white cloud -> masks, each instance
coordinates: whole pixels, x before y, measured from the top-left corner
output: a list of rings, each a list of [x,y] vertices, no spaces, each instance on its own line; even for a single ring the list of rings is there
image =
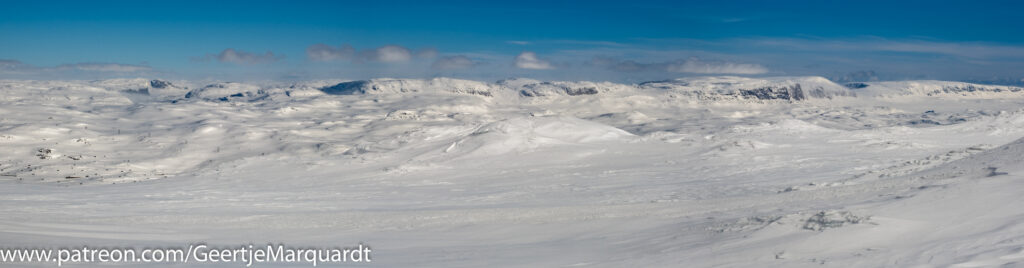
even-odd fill
[[[334,47],[324,44],[315,44],[307,47],[306,52],[307,58],[314,61],[327,61],[352,60],[356,63],[371,62],[397,63],[410,61],[415,58],[420,59],[430,59],[435,58],[439,55],[439,51],[434,48],[427,48],[421,49],[415,52],[405,47],[397,45],[388,45],[379,47],[374,49],[362,50],[357,54],[355,49],[351,46],[346,44],[338,47]]]
[[[314,61],[331,61],[349,59],[355,54],[354,48],[347,44],[338,47],[334,47],[324,44],[315,44],[307,47],[306,52],[307,58]]]
[[[555,39],[553,40],[543,40],[527,41],[513,40],[505,41],[505,43],[509,44],[526,46],[527,45],[532,45],[536,44],[539,45],[543,44],[548,45],[552,44],[563,45],[580,45],[587,46],[610,47],[630,47],[627,44],[609,41],[591,40],[583,40],[561,39]]]
[[[113,63],[96,63],[92,62],[63,64],[50,67],[44,67],[23,63],[17,60],[7,59],[0,59],[0,77],[40,79],[92,79],[116,77],[127,75],[151,74],[155,73],[151,67],[142,65],[123,64]]]
[[[607,41],[585,40],[570,40],[567,39],[563,40],[556,40],[542,41],[548,43],[558,44],[579,45],[591,46],[606,47],[628,47],[630,46],[622,43]]]
[[[980,42],[940,42],[924,40],[895,40],[873,37],[866,37],[859,39],[842,39],[836,40],[771,38],[765,39],[740,39],[739,42],[751,43],[760,46],[767,46],[792,50],[809,51],[858,52],[881,52],[918,53],[946,55],[974,59],[1015,57],[1019,58],[1024,57],[1024,47]]]
[[[405,62],[412,59],[412,54],[410,50],[404,47],[395,45],[387,45],[372,50],[364,51],[361,54],[366,60],[382,62]]]
[[[234,63],[242,65],[263,64],[276,62],[284,57],[276,55],[272,52],[268,51],[263,54],[259,54],[242,51],[231,48],[228,48],[217,54],[207,54],[206,56],[192,59],[195,61],[207,61],[211,59],[215,59],[220,62]]]
[[[458,69],[463,69],[472,67],[477,64],[469,58],[460,54],[455,56],[449,56],[443,57],[439,59],[432,64],[432,68],[437,69],[445,70]]]
[[[436,57],[439,55],[439,51],[437,49],[433,48],[426,48],[420,50],[416,53],[416,57],[421,58],[427,59],[431,59]]]
[[[621,60],[616,58],[600,56],[596,56],[586,64],[593,66],[602,67],[612,71],[623,72],[666,72],[705,74],[762,74],[770,71],[765,67],[758,64],[725,62],[723,61],[703,61],[696,57],[691,57],[686,60],[679,60],[664,62],[644,63],[631,60]]]
[[[19,75],[27,74],[32,73],[36,73],[41,71],[41,69],[21,62],[17,60],[9,59],[0,59],[0,74]]]
[[[68,69],[85,71],[104,72],[114,72],[123,73],[147,71],[151,70],[151,68],[146,66],[122,64],[110,63],[78,63],[74,64],[66,64],[57,66],[57,69],[67,70]]]
[[[655,70],[665,70],[667,63],[642,63],[632,60],[621,60],[616,58],[601,56],[597,56],[585,63],[594,66],[603,67],[610,70],[622,72],[637,72]]]
[[[1019,81],[1024,65],[1024,46],[1015,44],[984,42],[955,42],[932,40],[904,39],[891,39],[867,36],[852,38],[770,38],[756,37],[702,40],[698,39],[636,39],[639,44],[626,48],[606,47],[567,49],[559,50],[558,59],[583,59],[601,56],[622,59],[622,66],[592,64],[612,71],[636,69],[625,60],[633,60],[643,64],[665,63],[661,67],[651,65],[629,78],[651,73],[668,71],[668,64],[675,63],[677,71],[681,71],[683,61],[664,61],[668,59],[686,59],[691,56],[703,59],[718,59],[724,61],[740,63],[760,63],[769,70],[766,74],[811,75],[833,77],[860,70],[875,70],[880,80],[927,79],[990,82],[993,76],[1010,82]],[[672,47],[667,50],[660,47]]]
[[[376,62],[391,63],[403,63],[418,59],[431,59],[436,58],[440,54],[438,50],[434,48],[425,48],[414,51],[408,48],[397,45],[387,45],[372,49],[362,50],[357,53],[353,47],[347,44],[337,47],[324,44],[315,44],[307,47],[306,52],[307,58],[313,61],[329,61],[350,60],[354,63]]]
[[[688,73],[707,74],[760,74],[767,73],[768,69],[761,65],[757,64],[742,63],[722,62],[708,62],[702,61],[696,58],[691,58],[683,61],[678,61],[668,64],[667,71],[672,72]]]
[[[17,67],[23,65],[23,63],[19,61],[15,60],[5,59],[0,59],[0,68],[12,68]]]
[[[521,53],[515,57],[515,66],[522,69],[536,69],[540,70],[545,69],[554,69],[550,62],[537,58],[537,54],[533,52],[526,51]]]

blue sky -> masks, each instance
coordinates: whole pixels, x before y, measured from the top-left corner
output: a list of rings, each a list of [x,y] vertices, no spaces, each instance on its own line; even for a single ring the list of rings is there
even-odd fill
[[[126,77],[238,80],[254,79],[293,80],[330,78],[357,79],[376,77],[453,77],[488,80],[510,77],[530,77],[542,79],[637,81],[701,75],[744,75],[748,76],[817,75],[848,80],[879,79],[935,79],[1024,83],[1024,4],[1009,1],[959,2],[927,1],[634,1],[522,1],[495,3],[487,1],[108,1],[5,1],[0,12],[0,78],[71,79]]]

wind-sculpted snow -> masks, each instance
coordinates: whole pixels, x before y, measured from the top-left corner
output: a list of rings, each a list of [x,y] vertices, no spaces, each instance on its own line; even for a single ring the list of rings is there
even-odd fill
[[[927,170],[914,174],[925,180],[939,180],[960,177],[970,177],[975,178],[1000,176],[1009,174],[1008,170],[1019,170],[1020,163],[1024,163],[1024,138],[1022,138],[998,147],[983,151],[952,161],[947,162]]]
[[[200,241],[216,246],[248,242],[324,245],[363,241],[382,254],[372,262],[395,267],[564,266],[733,267],[1007,266],[1022,262],[1024,183],[1024,96],[1012,88],[948,82],[865,82],[863,87],[847,87],[816,77],[747,78],[701,77],[633,84],[604,82],[507,79],[492,83],[445,78],[421,79],[322,80],[290,83],[185,81],[154,79],[123,79],[92,81],[0,80],[0,234],[5,247],[66,247],[69,240],[90,245],[176,245]]]
[[[570,145],[582,143],[617,141],[626,140],[634,135],[613,127],[593,122],[570,117],[518,117],[482,125],[471,133],[453,142],[444,152],[451,154],[463,154],[470,157],[478,155],[498,155],[513,152],[528,152],[546,146]]]

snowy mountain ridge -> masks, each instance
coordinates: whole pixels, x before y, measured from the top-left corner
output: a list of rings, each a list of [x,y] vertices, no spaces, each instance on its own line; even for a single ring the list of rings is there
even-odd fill
[[[633,95],[637,94],[654,95],[666,94],[673,98],[678,97],[694,99],[700,102],[787,102],[846,97],[856,97],[860,95],[868,97],[917,96],[952,96],[956,95],[981,97],[993,94],[1004,96],[1016,96],[1024,93],[1021,87],[976,84],[961,82],[924,80],[918,81],[870,82],[841,85],[820,76],[751,78],[730,76],[713,76],[709,77],[696,77],[628,84],[586,81],[544,81],[522,78],[500,80],[494,83],[448,78],[420,79],[375,79],[344,82],[319,88],[329,94],[372,94],[377,95],[388,94],[443,93],[465,94],[504,98],[515,96],[529,98],[547,98],[593,96],[616,94]]]
[[[799,101],[815,98],[825,98],[855,96],[850,90],[821,77],[789,77],[769,78],[717,77],[700,77],[648,82],[637,84],[623,84],[608,82],[576,81],[541,81],[532,79],[518,78],[502,80],[492,83],[447,78],[421,79],[375,79],[345,82],[320,88],[326,93],[340,95],[368,94],[373,95],[390,94],[442,93],[467,94],[503,98],[517,97],[528,98],[548,98],[617,95],[634,95],[638,94],[653,95],[669,94],[673,96],[688,97],[701,101],[713,102],[718,101]]]
[[[314,81],[294,83],[289,86],[280,84],[259,85],[235,82],[217,82],[191,88],[180,84],[193,84],[188,81],[169,81],[157,79],[116,79],[89,81],[38,81],[0,80],[0,86],[9,87],[15,84],[25,84],[40,89],[25,93],[48,95],[44,90],[89,91],[105,90],[117,92],[135,101],[156,100],[162,101],[199,99],[209,101],[257,101],[273,96],[284,98],[309,97],[321,95],[386,95],[409,94],[449,94],[479,96],[499,102],[524,99],[593,98],[615,98],[625,96],[643,95],[694,103],[783,103],[849,97],[885,98],[921,96],[926,97],[954,97],[991,98],[1024,96],[1024,87],[974,84],[961,82],[925,80],[913,81],[862,82],[840,85],[820,76],[751,78],[727,76],[685,78],[629,84],[586,81],[544,81],[522,78],[500,80],[493,83],[451,78],[415,79],[384,78],[349,81]]]
[[[1024,94],[1024,88],[1012,86],[992,85],[985,85],[962,82],[927,80],[918,80],[916,81],[900,81],[857,83],[847,84],[858,88],[865,92],[874,96],[888,97],[909,96],[940,96],[953,97],[957,96],[972,97],[992,97]]]

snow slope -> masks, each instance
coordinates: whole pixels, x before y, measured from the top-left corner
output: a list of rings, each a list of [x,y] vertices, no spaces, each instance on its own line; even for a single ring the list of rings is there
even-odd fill
[[[886,96],[890,97],[903,96],[943,96],[960,98],[969,97],[993,98],[1003,95],[1013,95],[1024,94],[1024,88],[1011,86],[983,85],[969,83],[926,80],[924,81],[905,81],[883,82],[856,83],[856,87],[864,91],[877,96]]]
[[[299,246],[343,246],[363,242],[374,248],[374,265],[392,267],[566,266],[723,267],[969,267],[1014,266],[1024,261],[1024,209],[1020,209],[1024,153],[1024,92],[1007,87],[933,81],[873,82],[858,86],[838,85],[819,77],[699,77],[627,85],[605,82],[508,79],[491,83],[447,78],[301,82],[293,84],[171,81],[144,79],[88,81],[0,80],[0,239],[6,247],[129,246],[181,246],[198,241],[216,245],[283,243]]]
[[[652,88],[661,89],[695,97],[705,101],[724,101],[728,100],[739,101],[799,101],[814,98],[828,98],[846,96],[854,96],[855,94],[847,89],[822,77],[789,77],[767,78],[719,77],[696,77],[662,81],[641,83],[640,88]]]

